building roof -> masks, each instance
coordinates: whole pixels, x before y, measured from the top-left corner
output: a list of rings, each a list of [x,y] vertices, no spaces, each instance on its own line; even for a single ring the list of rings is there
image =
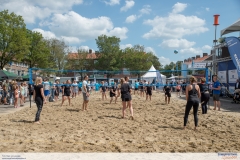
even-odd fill
[[[83,54],[81,58],[80,54],[76,53],[68,53],[68,59],[76,59],[80,58],[78,59],[84,58],[85,58],[84,56],[83,58]],[[88,53],[86,57],[87,60],[88,59],[96,59],[99,57],[94,53]]]
[[[208,55],[206,56],[205,56],[198,58],[194,60],[193,59],[194,63],[203,62],[204,61],[212,55]],[[186,62],[183,63],[185,64],[191,64],[192,63],[192,58],[190,61]]]

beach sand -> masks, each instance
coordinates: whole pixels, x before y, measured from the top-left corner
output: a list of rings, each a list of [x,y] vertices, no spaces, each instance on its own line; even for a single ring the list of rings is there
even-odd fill
[[[121,101],[119,97],[117,104],[109,104],[110,97],[104,101],[101,100],[101,93],[95,93],[91,94],[88,111],[81,111],[82,99],[82,95],[72,99],[72,106],[68,106],[67,102],[60,108],[60,101],[47,104],[43,106],[40,125],[31,123],[33,122],[37,108],[34,103],[32,108],[27,107],[17,112],[4,115],[0,117],[0,151],[3,152],[235,152],[240,151],[240,113],[226,112],[209,110],[207,115],[202,115],[200,106],[198,111],[199,124],[198,131],[194,131],[194,123],[192,110],[191,110],[186,130],[182,130],[184,113],[186,101],[175,96],[172,97],[171,104],[165,106],[163,93],[153,92],[152,101],[146,101],[138,95],[133,95],[134,120],[129,120],[130,114],[128,109],[126,119],[121,119],[122,114],[121,109]]]

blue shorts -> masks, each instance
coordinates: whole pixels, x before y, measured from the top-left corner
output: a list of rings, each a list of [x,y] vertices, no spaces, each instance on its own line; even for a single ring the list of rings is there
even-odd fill
[[[44,96],[48,96],[50,94],[49,90],[44,90]]]

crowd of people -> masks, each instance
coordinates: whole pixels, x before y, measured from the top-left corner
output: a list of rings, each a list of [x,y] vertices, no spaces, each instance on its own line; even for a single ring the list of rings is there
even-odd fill
[[[62,84],[57,80],[52,84],[45,77],[44,82],[41,77],[37,77],[34,85],[29,85],[25,82],[21,82],[20,84],[15,81],[8,82],[10,81],[6,80],[2,85],[2,100],[3,104],[13,103],[15,108],[19,107],[18,103],[20,98],[20,103],[21,107],[26,101],[26,99],[30,94],[30,99],[33,95],[33,99],[37,106],[37,111],[35,119],[35,123],[40,123],[40,116],[42,109],[43,105],[49,101],[55,101],[59,100],[60,93],[62,93],[62,98],[61,107],[67,99],[69,106],[71,105],[71,98],[75,98],[82,93],[83,98],[82,111],[86,111],[88,109],[88,105],[92,89],[93,90],[100,90],[101,96],[103,101],[107,99],[109,93],[110,101],[110,105],[113,101],[116,103],[118,98],[121,96],[122,104],[122,118],[125,118],[126,113],[126,109],[129,108],[131,116],[129,117],[133,120],[132,94],[137,94],[138,95],[143,98],[146,96],[146,100],[151,100],[152,92],[155,86],[145,80],[139,82],[136,80],[133,88],[129,81],[129,77],[121,78],[119,82],[115,82],[109,85],[102,80],[101,85],[97,86],[96,85],[92,86],[88,81],[88,77],[86,74],[83,81],[79,83],[75,81],[72,82],[68,80]],[[207,114],[208,104],[210,98],[209,87],[204,77],[198,83],[196,78],[192,76],[187,84],[184,80],[182,83],[176,82],[176,85],[167,82],[163,89],[165,97],[165,103],[168,104],[170,103],[171,94],[175,89],[176,96],[181,97],[181,93],[186,95],[187,104],[186,104],[184,120],[184,130],[188,120],[189,113],[192,107],[193,109],[195,125],[195,130],[198,125],[198,117],[197,115],[199,104],[201,104],[202,114]],[[214,82],[212,87],[213,93],[214,109],[215,111],[217,107],[220,111],[220,104],[219,97],[221,88],[220,84],[217,80],[217,76],[213,76],[213,80]],[[7,94],[11,100],[12,98],[11,102],[7,100]],[[132,93],[132,89],[134,92]]]

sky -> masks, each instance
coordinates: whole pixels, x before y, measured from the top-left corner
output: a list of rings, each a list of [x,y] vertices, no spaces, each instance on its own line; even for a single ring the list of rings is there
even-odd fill
[[[66,0],[0,0],[0,11],[4,10],[8,10],[22,16],[28,29],[40,32],[46,38],[54,38],[63,39],[70,47],[71,51],[75,51],[79,48],[89,50],[98,51],[96,40],[99,35],[115,36],[121,39],[120,45],[122,49],[136,45],[143,45],[146,52],[152,52],[158,57],[161,64],[165,65],[171,62],[182,61],[185,59],[204,53],[210,53],[215,35],[215,26],[213,26],[214,19],[212,15],[219,14],[219,25],[217,27],[217,40],[220,36],[220,31],[240,19],[240,0],[161,0]],[[225,36],[235,36],[240,37],[240,32],[224,35]],[[178,54],[174,54],[174,50],[178,50]]]

